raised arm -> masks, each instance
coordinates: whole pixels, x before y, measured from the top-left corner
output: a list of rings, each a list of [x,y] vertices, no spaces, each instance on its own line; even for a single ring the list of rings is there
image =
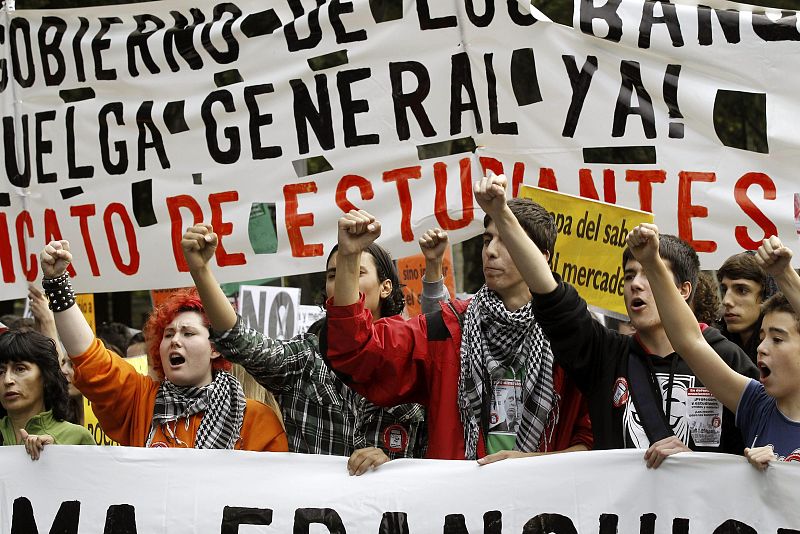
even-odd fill
[[[35,329],[40,333],[52,339],[55,343],[57,352],[59,357],[59,362],[65,356],[63,347],[59,339],[56,325],[53,313],[49,307],[49,303],[43,292],[38,289],[35,285],[29,283],[29,290],[28,294],[30,305],[30,309],[34,319]]]
[[[443,257],[449,242],[448,233],[438,228],[433,228],[425,232],[419,239],[419,245],[425,260],[425,273],[422,280],[422,292],[420,296],[421,312],[425,314],[435,311],[439,308],[439,301],[450,301],[450,294],[444,283],[443,270]]]
[[[84,353],[90,346],[95,338],[94,334],[79,308],[74,303],[74,296],[69,279],[69,275],[66,270],[72,259],[68,240],[52,241],[46,245],[40,256],[40,262],[44,278],[42,284],[49,299],[59,337],[68,355],[75,356]]]
[[[352,210],[340,218],[338,222],[338,245],[333,303],[337,306],[349,306],[359,301],[359,284],[361,253],[380,236],[381,229],[380,224],[375,217],[363,210]]]
[[[695,316],[675,285],[673,276],[659,255],[659,239],[658,228],[652,224],[640,224],[628,234],[627,243],[633,255],[641,264],[646,274],[666,333],[673,348],[688,364],[694,372],[717,399],[735,413],[740,399],[749,379],[732,370],[720,357],[706,341],[701,332]]]
[[[237,316],[231,305],[214,276],[209,265],[210,259],[214,256],[218,243],[218,237],[210,224],[198,224],[187,229],[181,241],[181,246],[192,277],[201,299],[212,328],[217,331],[228,331],[236,324]]]
[[[782,244],[781,240],[776,236],[772,236],[768,239],[764,239],[756,254],[756,259],[766,272],[774,277],[781,291],[796,312],[800,313],[800,275],[791,267],[792,251]]]
[[[507,181],[505,175],[491,175],[483,178],[474,184],[474,191],[475,199],[483,210],[491,217],[504,244],[521,275],[532,292],[536,294],[548,294],[555,290],[558,285],[548,265],[548,260],[525,232],[511,211],[506,202],[506,192]]]

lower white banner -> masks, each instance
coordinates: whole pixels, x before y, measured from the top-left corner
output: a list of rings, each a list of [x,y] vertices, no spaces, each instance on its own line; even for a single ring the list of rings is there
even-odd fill
[[[52,533],[61,534],[248,533],[369,533],[392,534],[431,533],[638,534],[797,534],[800,530],[800,465],[778,463],[759,473],[741,457],[712,454],[688,453],[669,458],[658,470],[647,470],[640,451],[606,451],[510,460],[481,467],[469,461],[395,460],[361,477],[349,477],[345,458],[294,454],[107,447],[49,446],[37,463],[29,460],[21,447],[0,447],[0,532],[19,534]]]

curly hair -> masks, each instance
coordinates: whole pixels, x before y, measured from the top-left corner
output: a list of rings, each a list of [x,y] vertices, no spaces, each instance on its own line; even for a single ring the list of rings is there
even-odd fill
[[[58,421],[70,420],[72,414],[68,391],[68,383],[60,368],[55,342],[50,338],[32,329],[21,328],[8,330],[0,334],[0,365],[25,362],[34,364],[40,369],[45,409],[51,410],[54,418]],[[7,411],[0,405],[0,417],[7,416]]]
[[[373,258],[377,273],[378,281],[382,282],[388,279],[392,285],[392,291],[386,298],[382,298],[380,302],[380,307],[381,317],[388,317],[401,314],[405,307],[406,302],[396,265],[389,252],[379,245],[375,243],[371,243],[365,250]],[[332,257],[338,251],[338,243],[331,250],[326,261],[326,266],[329,265]],[[326,301],[328,296],[323,293],[323,297]]]
[[[702,270],[698,275],[697,282],[691,307],[698,321],[709,325],[714,325],[719,318],[721,306],[717,284],[710,273]]]
[[[173,294],[164,302],[152,310],[143,328],[147,349],[147,353],[153,370],[164,380],[165,376],[160,355],[160,345],[167,325],[180,313],[190,311],[198,312],[202,316],[204,326],[210,329],[210,322],[207,317],[201,300],[195,288],[179,290]],[[230,371],[233,365],[227,360],[220,356],[212,361],[212,370]]]

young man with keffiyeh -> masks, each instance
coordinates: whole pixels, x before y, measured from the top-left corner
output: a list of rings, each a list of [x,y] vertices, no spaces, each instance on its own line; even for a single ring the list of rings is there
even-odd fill
[[[631,448],[646,449],[644,458],[648,467],[657,468],[669,455],[690,450],[741,454],[744,446],[732,413],[724,408],[675,351],[666,334],[646,274],[629,249],[623,250],[624,301],[636,333],[628,336],[612,331],[593,319],[585,302],[573,287],[551,271],[546,257],[536,249],[505,207],[506,177],[494,176],[483,179],[476,187],[476,198],[497,223],[497,228],[510,253],[516,258],[522,275],[533,295],[533,310],[543,330],[549,338],[557,361],[589,399],[596,449]],[[659,251],[685,301],[691,302],[699,268],[699,258],[689,244],[674,236],[663,235]],[[757,371],[745,353],[713,327],[703,328],[703,335],[728,366],[742,374],[757,376]]]
[[[483,464],[508,457],[590,449],[592,439],[587,406],[576,387],[554,363],[549,344],[531,313],[530,293],[489,218],[485,220],[483,264],[486,283],[471,301],[442,302],[440,310],[408,320],[396,317],[374,320],[358,290],[359,264],[362,251],[380,235],[380,224],[369,213],[353,210],[339,220],[339,257],[334,298],[328,302],[329,337],[327,358],[355,390],[381,406],[415,401],[426,406],[429,438],[427,457],[442,459],[482,459]],[[557,229],[548,213],[540,206],[528,200],[510,200],[510,208],[545,254],[552,254]]]

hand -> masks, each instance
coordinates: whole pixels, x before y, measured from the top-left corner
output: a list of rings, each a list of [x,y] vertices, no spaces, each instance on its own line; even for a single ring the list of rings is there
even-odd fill
[[[507,206],[506,201],[506,194],[507,180],[505,175],[496,175],[490,174],[475,182],[473,189],[474,195],[476,200],[485,213],[494,219]]]
[[[658,441],[650,446],[645,453],[644,457],[648,468],[655,468],[659,467],[666,457],[682,452],[692,452],[681,440],[674,436],[671,436]]]
[[[30,456],[33,461],[38,460],[45,445],[54,444],[55,442],[54,438],[50,435],[43,434],[41,435],[29,435],[25,429],[21,429],[20,433],[24,443],[26,451]]]
[[[190,271],[197,271],[206,267],[211,259],[214,255],[218,244],[218,235],[214,233],[211,225],[202,223],[188,228],[184,234],[181,241],[181,247]]]
[[[495,453],[486,456],[477,460],[478,465],[485,465],[512,458],[517,458],[538,456],[545,453],[534,452],[528,453],[517,451],[506,450]]]
[[[360,253],[364,250],[380,236],[381,230],[381,226],[374,216],[363,210],[353,210],[342,216],[338,222],[338,253],[341,255],[351,255]]]
[[[72,260],[72,256],[70,250],[69,242],[65,240],[53,241],[47,244],[40,255],[40,264],[45,278],[57,278],[63,274]]]
[[[636,260],[643,264],[654,261],[658,257],[659,245],[659,231],[656,225],[648,223],[642,223],[633,228],[627,236],[627,244],[633,255]]]
[[[28,295],[30,305],[30,309],[34,319],[36,330],[43,334],[43,325],[55,325],[55,320],[52,311],[49,309],[47,297],[33,284],[29,284],[28,287],[29,290]]]
[[[777,458],[772,445],[753,448],[744,448],[744,454],[750,464],[762,471],[766,469],[771,461],[775,461]]]
[[[769,274],[776,277],[784,273],[787,269],[791,269],[791,260],[793,256],[792,252],[788,247],[784,246],[777,236],[772,236],[768,239],[764,239],[755,256],[757,263]]]
[[[436,261],[441,262],[449,242],[448,233],[438,228],[428,229],[420,238],[418,242],[423,255],[427,261]]]
[[[370,469],[375,470],[381,465],[391,460],[382,449],[374,447],[367,447],[355,451],[350,457],[347,465],[348,471],[351,476],[359,476],[365,473]]]

